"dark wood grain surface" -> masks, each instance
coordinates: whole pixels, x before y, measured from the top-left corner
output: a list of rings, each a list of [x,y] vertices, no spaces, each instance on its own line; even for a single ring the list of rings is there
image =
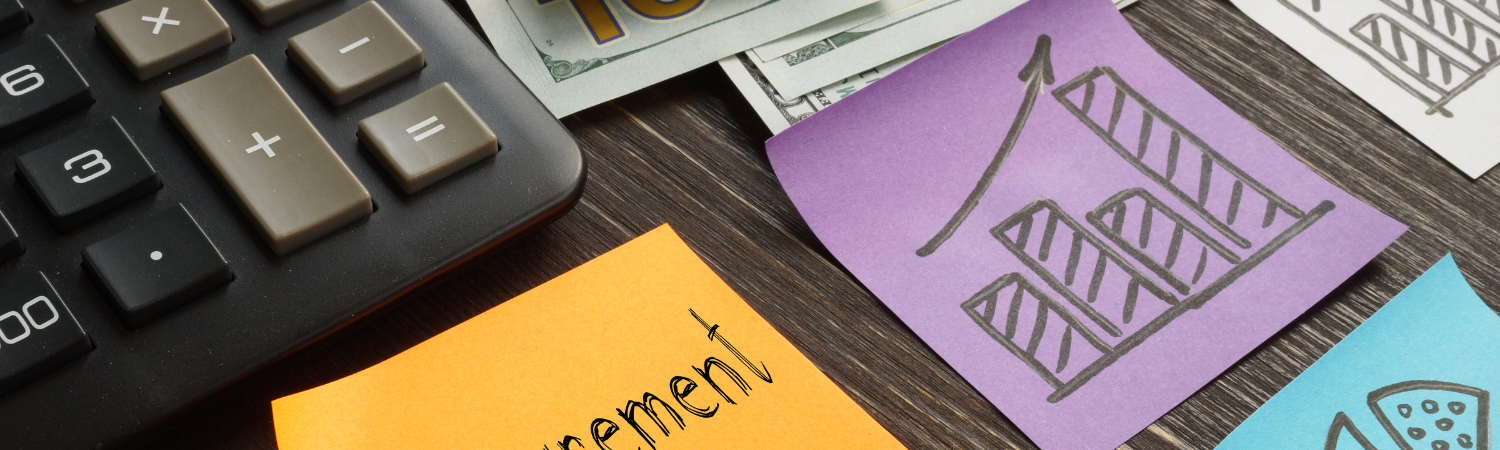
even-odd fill
[[[893,434],[911,448],[1028,449],[1035,446],[822,249],[779,186],[766,160],[763,141],[771,136],[721,71],[712,65],[564,119],[591,161],[588,185],[577,208],[557,222],[325,342],[302,351],[195,408],[147,447],[169,449],[275,449],[269,401],[359,371],[495,306],[663,223],[669,223],[736,291]],[[1450,251],[1492,310],[1500,293],[1500,185],[1495,174],[1473,182],[1224,0],[1143,0],[1124,14],[1148,42],[1178,67],[1324,177],[1412,228],[1408,233],[1309,312],[1121,448],[1136,449],[1210,449],[1247,416],[1439,258]]]

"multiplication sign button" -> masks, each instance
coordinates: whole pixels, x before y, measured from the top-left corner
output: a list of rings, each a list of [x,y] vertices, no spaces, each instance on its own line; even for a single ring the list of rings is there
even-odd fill
[[[96,14],[97,27],[110,45],[126,63],[129,69],[138,80],[144,80],[165,72],[213,50],[229,45],[233,40],[228,25],[207,0],[133,0]]]

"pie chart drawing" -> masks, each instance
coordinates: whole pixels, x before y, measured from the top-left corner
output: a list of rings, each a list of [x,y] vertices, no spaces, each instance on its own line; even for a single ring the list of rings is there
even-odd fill
[[[1399,450],[1489,450],[1489,393],[1482,389],[1450,382],[1426,380],[1412,380],[1386,386],[1368,393],[1368,407]],[[1339,411],[1329,429],[1325,450],[1378,450],[1354,424],[1344,412]]]

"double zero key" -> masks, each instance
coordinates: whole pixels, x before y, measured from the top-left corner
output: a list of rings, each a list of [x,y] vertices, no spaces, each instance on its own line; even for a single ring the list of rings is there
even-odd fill
[[[279,255],[286,254],[328,233],[372,213],[373,205],[368,192],[273,78],[258,58],[251,55],[162,93],[164,111],[190,140],[253,220],[273,251]]]
[[[92,343],[44,275],[37,272],[20,276],[13,284],[0,290],[0,395],[93,350]]]

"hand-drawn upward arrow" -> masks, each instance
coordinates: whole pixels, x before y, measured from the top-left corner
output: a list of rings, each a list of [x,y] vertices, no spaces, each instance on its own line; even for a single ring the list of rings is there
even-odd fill
[[[1034,106],[1037,96],[1043,89],[1044,84],[1050,85],[1054,83],[1053,69],[1050,60],[1050,36],[1044,34],[1038,36],[1032,57],[1019,73],[1019,79],[1025,82],[1027,89],[1024,99],[1007,135],[995,156],[972,191],[955,214],[939,232],[925,245],[916,251],[917,255],[923,257],[930,255],[953,234],[977,205],[1016,143]]]

